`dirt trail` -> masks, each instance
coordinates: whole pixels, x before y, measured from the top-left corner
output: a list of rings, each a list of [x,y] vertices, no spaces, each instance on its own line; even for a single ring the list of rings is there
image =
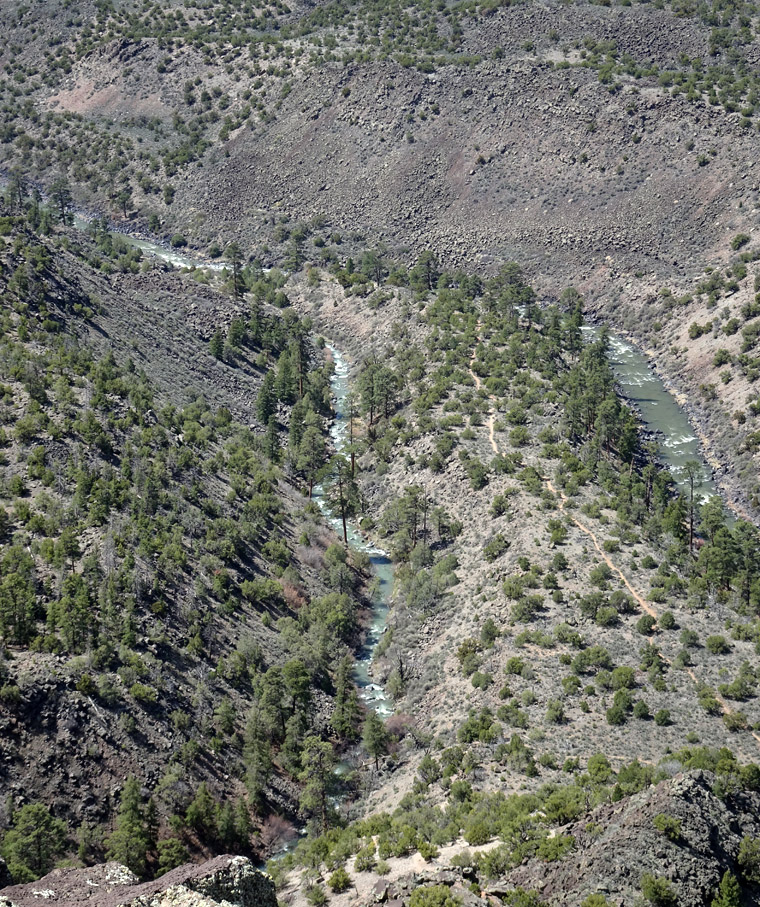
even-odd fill
[[[644,611],[658,621],[660,616],[655,609],[633,585],[622,569],[615,564],[603,549],[596,533],[571,513],[568,513],[566,506],[568,499],[562,490],[557,490],[547,476],[543,480],[548,490],[558,498],[561,511],[569,515],[571,521],[577,528],[590,538],[599,554],[610,569],[618,576],[634,599]],[[500,452],[496,441],[494,428],[495,416],[492,410],[489,416],[487,424],[490,444],[495,454],[499,456]],[[476,351],[474,350],[469,363],[469,370],[474,380],[477,389],[482,388],[482,381],[472,368],[476,358]],[[721,696],[716,691],[714,695],[724,714],[731,714],[732,710]],[[698,688],[701,683],[691,668],[684,668],[685,672]],[[754,731],[750,731],[751,735],[760,743],[760,734]],[[661,654],[662,658],[668,665],[672,665],[672,660]],[[498,402],[494,394],[489,394],[488,399],[494,403]]]

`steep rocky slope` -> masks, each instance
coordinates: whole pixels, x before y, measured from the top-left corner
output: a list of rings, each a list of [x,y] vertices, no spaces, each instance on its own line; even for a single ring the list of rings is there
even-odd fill
[[[88,861],[125,846],[113,843],[114,817],[123,809],[132,778],[137,841],[128,838],[139,876],[159,867],[158,840],[175,841],[169,864],[225,846],[266,855],[304,817],[300,810],[301,749],[310,735],[329,733],[340,662],[360,640],[361,610],[366,607],[366,563],[346,556],[315,505],[306,501],[298,471],[283,462],[281,449],[299,381],[285,351],[299,322],[266,304],[234,302],[227,294],[158,268],[105,275],[92,264],[100,253],[87,237],[70,232],[43,238],[16,218],[1,218],[0,256],[3,479],[0,488],[0,774],[4,791],[0,820],[5,828],[25,819],[24,807],[50,809],[59,825],[52,824],[50,852],[77,850]],[[312,432],[329,417],[329,367],[308,339],[304,340],[302,412],[316,400]],[[28,823],[9,860],[18,882],[52,864],[50,853],[26,865]],[[262,386],[289,388],[272,394],[262,425]],[[227,336],[216,357],[208,338]],[[51,817],[28,814],[32,828]],[[288,381],[276,384],[277,360]]]
[[[494,271],[505,261],[518,260],[549,299],[575,284],[606,320],[628,327],[642,345],[659,332],[650,301],[666,285],[677,299],[692,293],[705,267],[724,268],[735,236],[753,237],[758,202],[756,109],[757,11],[753,5],[597,4],[420,4],[419,14],[368,2],[360,4],[265,5],[249,18],[221,2],[198,8],[83,7],[75,20],[50,2],[45,22],[33,22],[23,6],[8,5],[4,22],[18,43],[9,42],[0,59],[17,81],[5,89],[3,165],[50,184],[65,171],[81,202],[118,220],[175,236],[204,248],[235,239],[269,262],[342,259],[366,246],[384,244],[408,260],[431,248],[445,264]],[[702,402],[701,357],[696,350],[687,369],[651,343],[657,363],[691,401],[716,462],[726,471],[739,455],[748,513],[757,512],[757,432],[754,389],[716,383],[716,393]],[[673,343],[686,345],[690,313],[681,306],[669,314]]]

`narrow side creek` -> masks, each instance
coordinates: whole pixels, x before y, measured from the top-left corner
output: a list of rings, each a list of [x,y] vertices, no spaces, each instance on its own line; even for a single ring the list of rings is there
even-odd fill
[[[352,548],[368,553],[376,579],[372,601],[372,611],[363,644],[358,652],[354,668],[354,679],[362,700],[384,718],[393,713],[392,705],[382,686],[374,681],[370,674],[374,651],[386,629],[388,611],[393,590],[394,574],[392,562],[386,552],[367,542],[356,525],[350,521],[347,526],[348,541]],[[329,432],[337,453],[345,452],[347,445],[348,426],[344,413],[345,400],[350,388],[348,363],[340,350],[331,344],[326,344],[335,365],[331,383],[334,401],[334,418]],[[179,268],[203,268],[220,273],[228,266],[223,262],[207,262],[149,240],[120,233],[127,243],[143,252]],[[338,535],[342,536],[342,523],[329,513],[319,485],[313,489],[313,496],[326,518]],[[74,227],[85,232],[91,221],[77,214],[74,218]]]

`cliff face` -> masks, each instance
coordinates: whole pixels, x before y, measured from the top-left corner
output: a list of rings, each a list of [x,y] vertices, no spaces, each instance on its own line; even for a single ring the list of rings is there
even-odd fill
[[[199,865],[190,864],[176,869],[152,882],[141,884],[127,868],[117,863],[108,863],[84,869],[56,870],[34,883],[6,888],[0,893],[0,907],[25,907],[38,904],[41,898],[58,907],[79,907],[86,904],[101,907],[212,907],[222,904],[232,907],[276,907],[275,889],[271,878],[253,867],[245,857],[225,855]]]

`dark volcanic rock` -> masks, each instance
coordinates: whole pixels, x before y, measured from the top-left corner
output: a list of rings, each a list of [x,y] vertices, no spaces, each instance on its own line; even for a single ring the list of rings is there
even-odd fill
[[[572,835],[576,841],[575,849],[562,861],[549,864],[535,860],[517,869],[508,879],[513,885],[540,891],[542,899],[554,905],[577,905],[594,892],[603,893],[614,905],[632,904],[640,893],[641,877],[646,873],[667,878],[676,890],[680,907],[697,907],[710,902],[726,869],[736,873],[736,860],[743,835],[757,837],[760,833],[760,794],[743,792],[721,798],[712,793],[716,777],[708,772],[696,771],[682,774],[617,803],[603,805],[577,823],[562,829],[561,833]],[[652,821],[661,813],[681,821],[681,835],[672,841],[658,832]]]

